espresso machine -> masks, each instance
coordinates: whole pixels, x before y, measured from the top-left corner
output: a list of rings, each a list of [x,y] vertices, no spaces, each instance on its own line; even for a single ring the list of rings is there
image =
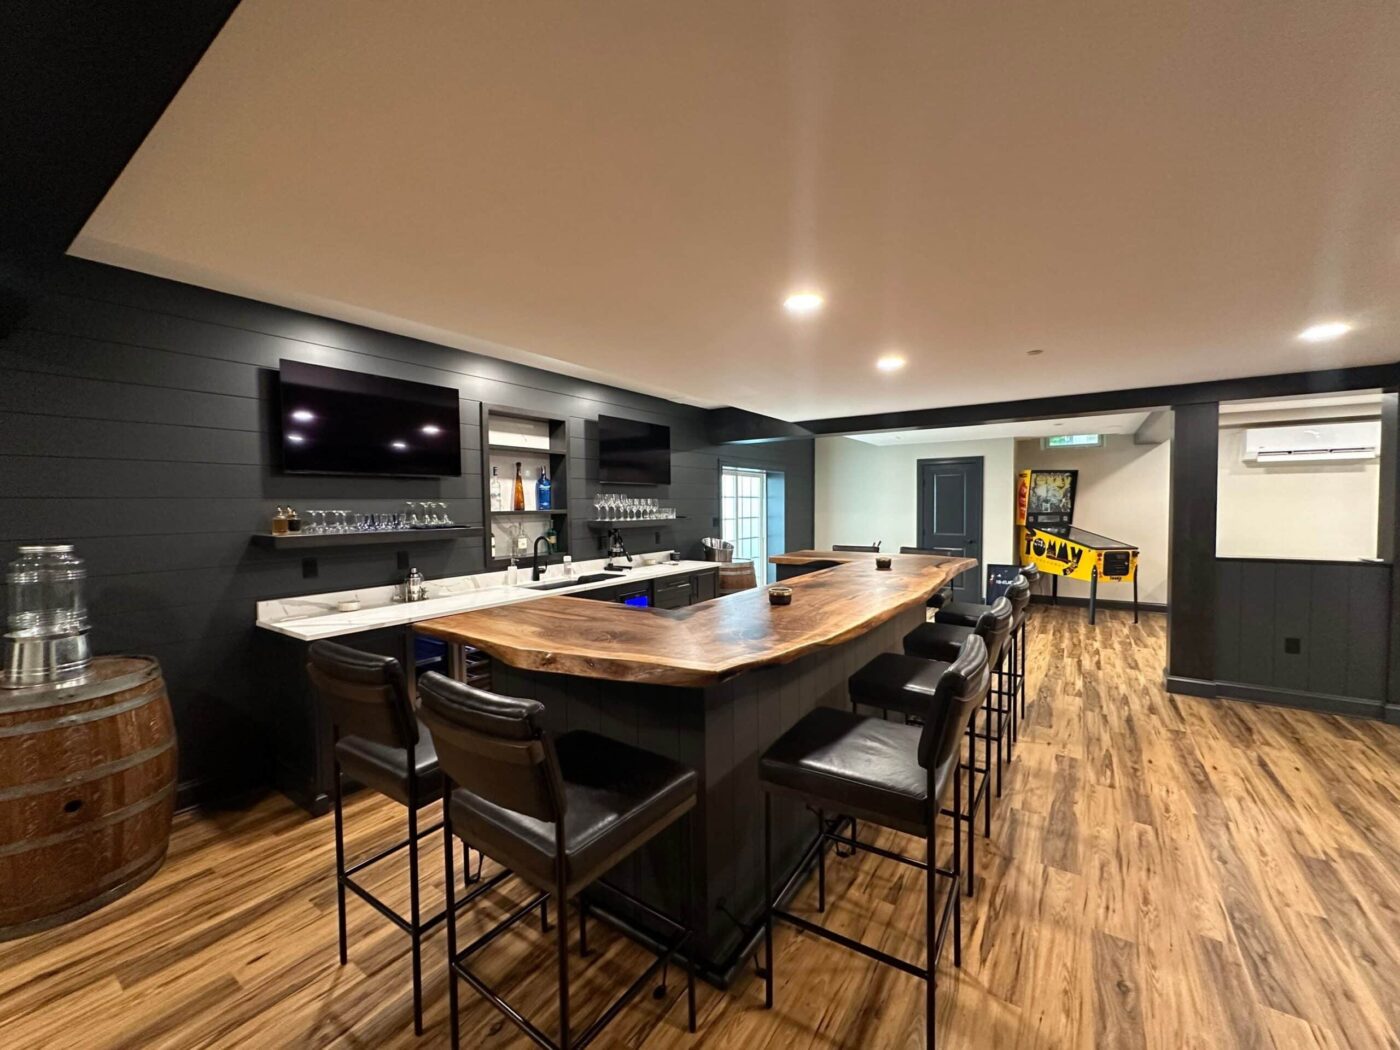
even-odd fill
[[[623,565],[616,563],[618,558],[624,558],[630,563],[632,559],[626,548],[621,531],[615,528],[609,530],[608,541],[608,560],[604,567],[604,571],[614,571],[630,569],[631,564]]]

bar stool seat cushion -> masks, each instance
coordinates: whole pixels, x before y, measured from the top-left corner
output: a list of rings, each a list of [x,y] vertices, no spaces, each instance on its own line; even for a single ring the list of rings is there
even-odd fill
[[[906,654],[930,660],[951,662],[955,660],[967,638],[974,633],[974,628],[938,621],[919,625],[904,637],[903,644]]]
[[[336,744],[336,754],[346,775],[406,806],[412,804],[417,809],[442,797],[442,781],[432,736],[420,722],[417,743],[414,749],[414,766],[417,779],[418,797],[411,804],[409,795],[409,775],[405,750],[355,736],[342,737]]]
[[[760,760],[760,779],[777,790],[815,802],[828,811],[870,820],[913,834],[926,834],[929,818],[929,773],[917,762],[921,728],[868,717],[847,710],[819,707],[810,712],[772,745]],[[936,772],[935,781],[940,794],[956,760],[956,752],[952,761]]]
[[[566,880],[571,892],[595,879],[694,805],[699,782],[695,771],[665,757],[586,731],[573,731],[554,739],[565,797],[564,823]],[[449,806],[454,832],[519,875],[547,890],[555,886],[555,825],[494,804],[465,789],[454,790]]]
[[[880,653],[850,677],[849,684],[850,697],[857,703],[922,717],[926,715],[941,676],[949,663],[900,653]]]

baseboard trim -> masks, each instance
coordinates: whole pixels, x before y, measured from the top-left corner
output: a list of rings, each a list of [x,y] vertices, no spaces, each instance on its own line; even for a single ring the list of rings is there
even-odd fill
[[[1119,599],[1109,599],[1099,598],[1096,603],[1098,609],[1120,610],[1132,612],[1133,602]],[[1087,607],[1089,603],[1087,598],[1078,596],[1062,596],[1058,600],[1058,605],[1076,607]],[[1138,602],[1138,610],[1143,613],[1166,613],[1169,605],[1158,603]],[[1032,604],[1045,605],[1055,605],[1054,599],[1048,595],[1032,594]]]
[[[1389,724],[1400,726],[1400,705],[1387,705],[1384,710],[1382,718]]]
[[[1165,677],[1165,687],[1169,693],[1215,699],[1218,695],[1217,683],[1211,680],[1204,680],[1168,674]]]
[[[1381,701],[1276,688],[1244,683],[1204,680],[1179,676],[1167,675],[1165,681],[1168,692],[1207,698],[1227,698],[1322,712],[1373,718],[1380,718],[1400,724],[1400,708],[1386,708]]]

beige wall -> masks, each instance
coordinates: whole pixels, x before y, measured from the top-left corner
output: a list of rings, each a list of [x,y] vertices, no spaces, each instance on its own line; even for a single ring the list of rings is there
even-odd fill
[[[1244,428],[1222,428],[1219,445],[1217,556],[1225,557],[1344,560],[1375,557],[1376,551],[1379,481],[1378,460],[1261,465],[1243,462]]]
[[[954,442],[904,443],[879,447],[844,437],[817,438],[815,458],[815,541],[818,549],[829,548],[832,543],[866,543],[882,539],[884,551],[897,551],[901,545],[917,545],[917,462],[921,459],[980,456],[984,461],[983,561],[1008,564],[1015,561],[1013,532],[1015,484],[1014,439]]]
[[[1136,445],[1131,435],[1105,435],[1105,444],[1098,448],[1042,450],[1039,438],[1016,441],[1017,469],[1075,469],[1079,471],[1074,516],[1075,526],[1139,547],[1139,599],[1145,603],[1167,603],[1170,458],[1170,442],[1154,445]],[[1104,583],[1099,590],[1099,598],[1128,601],[1132,598],[1129,584]],[[1090,587],[1086,581],[1060,580],[1060,594],[1087,597]]]

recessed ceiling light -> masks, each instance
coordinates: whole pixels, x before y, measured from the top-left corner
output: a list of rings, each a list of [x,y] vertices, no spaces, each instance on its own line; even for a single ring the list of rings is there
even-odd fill
[[[286,435],[286,439],[289,443],[298,444],[303,443],[305,439],[301,434],[289,433]]]
[[[302,409],[296,409],[291,414],[291,418],[300,422],[309,422],[315,420],[315,415],[310,410]]]
[[[894,372],[900,370],[907,364],[906,359],[901,355],[892,353],[881,356],[876,363],[876,367],[883,372]]]
[[[390,447],[396,450],[402,451],[407,449],[407,443],[403,441],[394,441],[390,443]]]
[[[420,432],[426,435],[436,435],[442,432],[439,426],[432,424],[427,424],[420,427]]]
[[[1026,356],[1038,356],[1044,353],[1044,349],[1033,349],[1026,351]]]
[[[1339,338],[1352,330],[1352,325],[1342,321],[1332,321],[1315,324],[1305,329],[1298,334],[1297,338],[1305,342],[1314,343],[1328,342]]]
[[[824,297],[818,293],[810,291],[794,292],[787,296],[782,304],[788,313],[794,316],[811,316],[820,310],[824,304]]]

